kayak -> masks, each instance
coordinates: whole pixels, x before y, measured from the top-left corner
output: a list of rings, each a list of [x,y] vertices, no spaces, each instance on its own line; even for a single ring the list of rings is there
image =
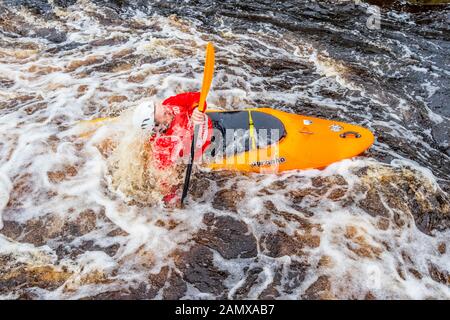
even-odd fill
[[[256,108],[237,111],[207,110],[206,113],[213,123],[214,133],[210,148],[206,150],[203,164],[213,170],[230,170],[243,172],[274,173],[291,170],[322,169],[335,162],[360,155],[370,148],[374,141],[374,136],[371,131],[358,125],[295,114],[269,108]],[[115,120],[118,118],[100,118],[91,120],[82,121],[81,124],[88,124],[89,131],[82,133],[80,137],[88,137],[101,125]],[[141,122],[142,115],[148,115],[149,109],[141,112],[136,112],[133,122],[137,127]]]
[[[259,108],[239,111],[227,111],[213,110],[205,111],[213,123],[213,127],[224,133],[228,130],[243,130],[250,133],[236,149],[235,145],[228,151],[226,145],[220,148],[222,152],[206,165],[213,170],[232,170],[244,172],[281,172],[291,170],[298,170],[318,168],[323,168],[335,162],[357,156],[365,152],[374,143],[374,136],[370,130],[360,126],[341,122],[294,114],[269,108]]]

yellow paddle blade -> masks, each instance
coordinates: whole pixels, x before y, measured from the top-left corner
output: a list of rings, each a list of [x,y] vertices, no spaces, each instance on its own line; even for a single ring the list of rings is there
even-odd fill
[[[209,42],[206,49],[206,56],[204,68],[204,73],[203,80],[200,97],[199,102],[199,110],[204,113],[206,108],[205,109],[204,103],[205,105],[206,98],[209,92],[214,72],[215,54],[213,45]]]
[[[103,122],[107,121],[111,121],[115,119],[114,117],[99,117],[101,118],[97,118],[89,120],[81,120],[77,123],[82,124],[94,124]]]
[[[77,123],[77,125],[80,125],[86,128],[85,129],[81,134],[80,132],[79,137],[84,138],[89,138],[97,129],[105,124],[105,123],[110,122],[116,121],[118,119],[115,117],[100,117],[102,118],[97,118],[89,120],[82,120]]]

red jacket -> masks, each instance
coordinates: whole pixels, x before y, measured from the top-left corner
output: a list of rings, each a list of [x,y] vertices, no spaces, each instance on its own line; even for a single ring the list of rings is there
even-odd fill
[[[153,148],[153,152],[157,168],[162,169],[170,167],[181,157],[189,155],[194,130],[190,118],[194,109],[198,104],[200,96],[200,92],[187,92],[170,97],[163,101],[162,105],[170,110],[173,114],[173,120],[166,131],[158,136],[154,135],[150,138]],[[201,148],[196,151],[195,158],[198,159],[210,144],[212,132],[212,122],[208,117],[208,128],[207,137]]]

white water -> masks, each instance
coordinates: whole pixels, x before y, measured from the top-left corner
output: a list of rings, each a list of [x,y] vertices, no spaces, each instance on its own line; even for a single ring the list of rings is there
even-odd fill
[[[56,289],[50,290],[37,286],[27,289],[38,298],[83,298],[106,292],[135,287],[166,266],[174,267],[173,250],[189,250],[192,235],[202,228],[204,213],[229,214],[245,222],[257,238],[281,229],[292,236],[298,234],[318,237],[321,243],[316,247],[306,247],[304,256],[268,257],[260,247],[256,261],[249,259],[226,260],[214,251],[214,262],[217,267],[230,273],[226,283],[230,299],[243,283],[244,269],[253,263],[264,269],[246,297],[257,298],[273,281],[277,268],[284,267],[283,279],[287,279],[287,270],[293,261],[302,260],[310,265],[303,282],[290,292],[281,292],[281,298],[298,299],[320,275],[329,276],[331,284],[328,297],[363,299],[369,291],[375,298],[450,298],[450,287],[432,280],[427,269],[429,261],[447,271],[450,264],[448,254],[438,254],[438,245],[450,241],[449,231],[426,235],[418,230],[411,215],[389,209],[389,228],[379,229],[380,218],[371,216],[353,202],[333,201],[326,195],[304,197],[299,206],[313,213],[307,220],[316,227],[307,232],[294,222],[289,222],[282,228],[269,221],[261,222],[265,201],[271,200],[277,209],[305,218],[305,212],[293,204],[288,192],[309,188],[314,178],[341,175],[347,184],[344,199],[363,199],[366,195],[358,190],[360,184],[376,188],[380,177],[399,174],[395,169],[411,167],[414,176],[430,190],[439,190],[437,179],[430,170],[408,160],[395,160],[389,166],[370,158],[347,160],[335,164],[322,171],[316,170],[264,176],[256,175],[231,177],[223,187],[213,180],[198,204],[190,200],[186,209],[166,209],[158,202],[152,206],[133,204],[138,196],[131,191],[143,168],[137,159],[145,137],[132,126],[132,111],[140,103],[151,100],[157,101],[180,92],[198,90],[202,72],[203,48],[207,41],[215,42],[218,66],[208,103],[211,108],[235,109],[255,105],[257,99],[273,102],[288,111],[297,100],[310,102],[331,110],[350,112],[370,108],[358,105],[359,97],[345,102],[321,96],[317,93],[324,88],[338,92],[353,90],[377,103],[379,98],[368,93],[360,86],[346,79],[346,68],[306,41],[299,41],[288,33],[279,35],[275,44],[271,41],[274,31],[252,30],[238,34],[224,28],[216,35],[202,33],[192,21],[174,17],[135,15],[130,20],[141,28],[134,30],[126,26],[104,26],[92,15],[97,9],[93,4],[79,2],[78,6],[59,11],[60,22],[51,24],[68,33],[68,41],[87,42],[106,38],[125,37],[122,43],[51,53],[45,51],[51,46],[45,40],[28,38],[19,40],[30,45],[32,49],[15,48],[14,40],[8,37],[9,46],[0,50],[0,72],[15,84],[0,91],[0,137],[0,229],[3,221],[23,224],[51,217],[53,222],[46,229],[58,229],[67,221],[76,221],[85,210],[94,210],[96,226],[84,234],[73,237],[50,237],[41,244],[27,243],[24,234],[11,238],[0,233],[0,254],[14,256],[11,264],[5,266],[4,273],[20,264],[31,266],[50,266],[53,271],[65,268],[69,274]],[[268,56],[308,64],[317,80],[286,90],[278,89],[266,84],[284,80],[259,76],[240,57],[251,56],[262,61]],[[216,192],[225,188],[235,189],[244,193],[237,214],[211,207]],[[88,241],[102,249],[117,244],[118,250],[110,256],[100,249],[92,249],[78,255],[57,257],[57,246],[77,247]],[[78,121],[121,114],[118,122],[109,122],[87,137],[78,137],[85,128]],[[395,121],[401,116],[388,112],[387,120],[372,123],[390,127],[399,138],[410,133]],[[189,285],[185,298],[215,297]],[[260,190],[282,181],[289,181],[284,189],[264,195]],[[96,66],[119,59],[120,63],[109,72],[91,70]],[[149,61],[142,64],[116,58],[127,53]],[[48,23],[22,11],[29,23],[42,26]],[[402,159],[395,151],[378,142],[375,147]],[[105,154],[105,142],[118,146],[109,158]],[[373,115],[367,112],[362,115],[361,125],[370,125]],[[371,173],[362,179],[354,173],[359,169],[368,167]],[[395,212],[406,222],[401,228],[392,222]],[[23,291],[2,293],[1,298],[18,298]],[[251,50],[245,42],[258,43],[264,50]],[[407,271],[413,267],[423,276],[420,280]],[[318,265],[324,256],[330,262],[325,265]],[[361,246],[368,254],[356,254]],[[432,95],[433,84],[425,84]],[[110,235],[117,228],[124,233]],[[423,141],[424,152],[431,148]],[[14,101],[23,101],[16,106],[12,106]],[[226,60],[227,68],[220,67]]]

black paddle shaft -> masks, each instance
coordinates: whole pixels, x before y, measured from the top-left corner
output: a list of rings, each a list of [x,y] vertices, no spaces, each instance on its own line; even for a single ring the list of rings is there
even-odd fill
[[[191,174],[194,161],[196,143],[198,135],[199,127],[199,125],[195,125],[194,129],[194,133],[191,145],[189,162],[187,166],[184,183],[183,188],[183,190],[181,200],[181,204],[182,206],[185,198],[186,198],[189,188]]]

